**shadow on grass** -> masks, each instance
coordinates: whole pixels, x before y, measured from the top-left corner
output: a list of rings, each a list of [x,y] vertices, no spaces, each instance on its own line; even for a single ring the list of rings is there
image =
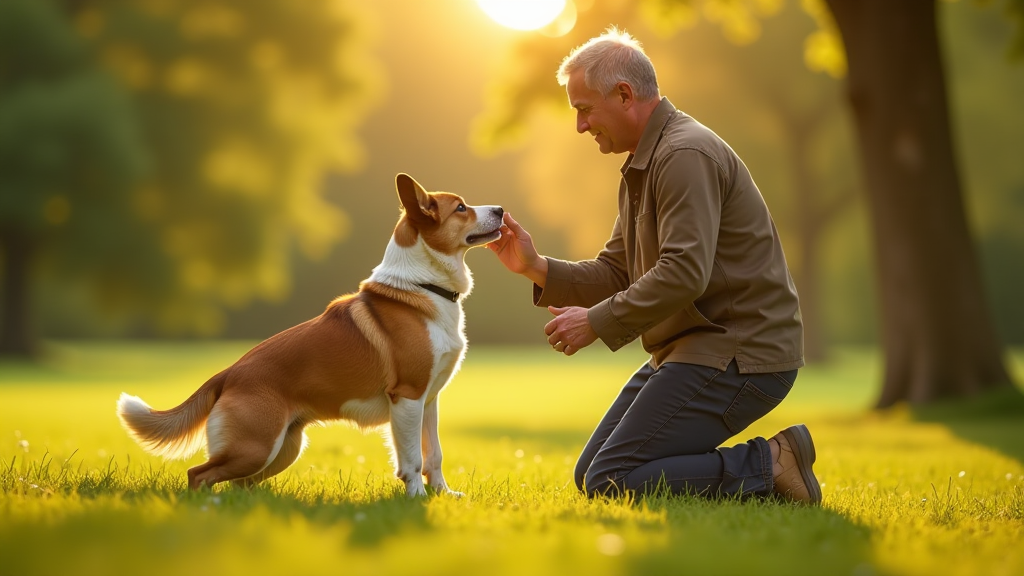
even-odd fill
[[[194,491],[186,489],[183,475],[169,474],[163,466],[130,470],[131,464],[120,464],[112,457],[105,469],[85,470],[73,461],[75,454],[59,463],[45,453],[40,460],[24,461],[14,458],[0,466],[0,491],[7,495],[18,494],[34,498],[74,495],[83,500],[97,502],[97,510],[109,517],[111,527],[131,524],[135,515],[154,506],[159,509],[175,508],[187,519],[218,517],[235,521],[263,513],[287,523],[298,514],[312,524],[326,527],[341,524],[351,526],[346,540],[354,547],[374,547],[387,538],[404,531],[429,531],[432,527],[427,518],[427,499],[409,499],[399,482],[369,483],[365,485],[338,477],[337,482],[311,486],[294,478],[270,480],[258,485],[246,488],[223,484]],[[111,496],[134,506],[123,508],[103,501]]]
[[[656,496],[640,500],[648,509],[665,514],[669,525],[676,527],[665,535],[664,544],[629,561],[629,574],[668,574],[672,573],[713,574],[876,574],[871,557],[871,530],[828,508],[795,505],[772,499],[746,498],[703,499],[695,496]]]
[[[291,482],[280,484],[270,482],[247,488],[227,486],[215,491],[205,490],[176,494],[177,502],[205,511],[215,507],[222,515],[245,517],[262,510],[285,521],[299,514],[310,523],[323,526],[334,526],[340,523],[352,526],[347,543],[353,547],[372,548],[396,534],[409,531],[424,532],[433,529],[427,517],[427,499],[409,499],[401,489],[382,488],[369,498],[358,500],[345,500],[347,494],[306,493],[291,493]]]
[[[1019,461],[1024,462],[1024,393],[1015,388],[996,391],[972,398],[943,401],[911,409],[914,418],[920,421],[945,425],[956,435],[966,440],[992,448]]]

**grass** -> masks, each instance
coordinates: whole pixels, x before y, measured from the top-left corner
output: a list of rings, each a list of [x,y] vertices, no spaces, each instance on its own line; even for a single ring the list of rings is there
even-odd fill
[[[889,574],[1023,574],[1024,562],[1024,419],[1016,410],[969,418],[917,417],[902,409],[879,413],[867,410],[874,395],[880,361],[871,351],[841,350],[831,363],[804,368],[789,399],[747,433],[765,436],[795,422],[806,422],[815,437],[825,506],[810,508],[754,500],[710,502],[693,498],[585,499],[570,483],[575,457],[617,390],[644,358],[641,351],[628,349],[615,354],[593,348],[567,360],[547,350],[474,347],[459,375],[441,397],[441,432],[447,479],[466,497],[407,500],[392,473],[381,437],[341,426],[310,429],[311,446],[286,473],[250,491],[226,487],[193,494],[185,490],[185,470],[203,459],[167,463],[142,453],[118,426],[113,404],[122,390],[161,408],[177,404],[205,379],[247,350],[249,343],[157,344],[124,343],[82,344],[52,344],[43,364],[0,363],[0,569],[5,574],[459,574]],[[1024,374],[1024,352],[1010,357],[1019,382]]]

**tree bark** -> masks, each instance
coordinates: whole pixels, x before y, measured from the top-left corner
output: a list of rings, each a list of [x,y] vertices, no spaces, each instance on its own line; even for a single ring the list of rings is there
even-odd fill
[[[1002,350],[985,299],[978,261],[967,224],[953,144],[942,61],[936,25],[935,0],[826,0],[842,36],[848,63],[848,96],[853,110],[872,221],[880,293],[882,342],[885,359],[884,384],[876,406],[887,407],[902,401],[922,405],[942,398],[962,397],[1012,385],[1002,358]]]
[[[3,252],[2,291],[0,298],[0,317],[2,321],[0,328],[0,356],[31,356],[35,350],[30,321],[30,280],[31,262],[34,250],[31,235],[17,227],[6,226],[0,233],[0,248]]]

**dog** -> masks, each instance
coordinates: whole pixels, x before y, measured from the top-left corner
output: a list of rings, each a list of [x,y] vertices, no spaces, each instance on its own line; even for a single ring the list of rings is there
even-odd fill
[[[460,495],[449,488],[442,473],[442,454],[438,436],[438,395],[460,367],[467,348],[461,299],[472,290],[472,276],[463,259],[469,249],[500,239],[503,211],[500,206],[469,206],[457,194],[427,191],[408,174],[396,175],[396,187],[403,208],[381,263],[354,293],[335,298],[321,315],[284,331],[260,343],[226,369],[213,376],[179,406],[165,411],[153,410],[142,399],[122,392],[116,411],[125,430],[149,453],[168,458],[188,458],[206,443],[209,460],[188,470],[188,487],[193,490],[227,481],[246,487],[282,472],[300,456],[307,444],[305,426],[345,419],[365,429],[390,424],[392,461],[409,497],[426,496],[426,486],[436,493]]]

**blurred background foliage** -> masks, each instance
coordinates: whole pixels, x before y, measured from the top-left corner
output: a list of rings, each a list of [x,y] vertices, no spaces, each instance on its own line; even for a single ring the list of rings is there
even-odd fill
[[[26,255],[27,317],[35,337],[198,337],[263,338],[319,313],[332,297],[355,289],[380,260],[398,214],[393,175],[407,171],[429,188],[458,192],[475,204],[501,204],[529,228],[544,254],[582,259],[597,253],[611,229],[621,156],[601,156],[588,138],[579,136],[553,71],[573,44],[552,29],[523,33],[498,26],[470,0],[301,1],[97,0],[3,0],[0,4],[0,220],[5,298],[20,255]],[[809,354],[840,344],[875,344],[877,327],[872,251],[849,113],[841,100],[842,53],[815,1],[714,1],[687,10],[681,3],[657,0],[589,2],[574,3],[575,27],[592,37],[614,22],[640,37],[657,67],[663,95],[723,136],[747,163],[773,212],[807,311]],[[940,27],[968,213],[984,266],[986,285],[1000,334],[1008,344],[1024,344],[1024,128],[1024,65],[1010,56],[1021,39],[1005,12],[1021,3],[940,2]],[[528,282],[505,272],[491,255],[476,249],[467,258],[478,284],[465,306],[471,343],[539,343],[548,313],[531,307]],[[517,85],[508,78],[531,78],[539,72],[551,81]],[[522,44],[523,35],[546,35],[549,41]]]
[[[0,223],[17,240],[4,242],[6,261],[18,250],[32,254],[28,269],[5,268],[6,283],[28,282],[30,299],[5,307],[14,314],[31,306],[41,335],[142,332],[164,335],[219,335],[226,329],[225,307],[242,308],[256,298],[281,303],[291,292],[292,245],[305,256],[320,257],[348,235],[348,215],[323,197],[323,177],[328,170],[352,171],[362,166],[366,154],[353,131],[370,106],[380,72],[361,37],[362,23],[346,4],[321,0],[299,3],[271,0],[241,3],[180,0],[112,1],[5,0],[0,9],[4,61],[0,128],[3,195]]]

